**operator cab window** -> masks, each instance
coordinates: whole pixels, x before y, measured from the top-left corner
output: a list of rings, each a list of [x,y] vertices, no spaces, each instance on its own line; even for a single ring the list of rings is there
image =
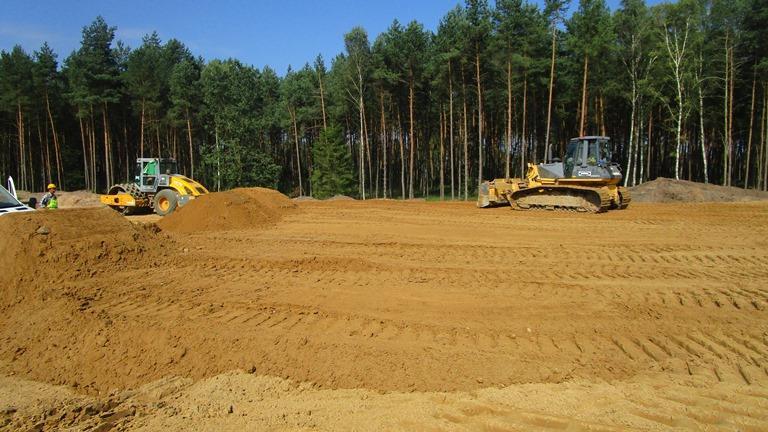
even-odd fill
[[[568,143],[566,150],[565,167],[565,177],[571,177],[573,172],[574,167],[583,165],[582,156],[582,150],[581,141],[577,140],[573,140]]]
[[[177,173],[177,165],[175,160],[169,159],[161,160],[160,165],[160,174],[171,175]]]
[[[600,159],[600,145],[598,141],[593,141],[588,143],[588,149],[587,164],[591,166],[597,166]]]
[[[609,141],[605,140],[598,140],[589,142],[587,162],[589,166],[603,166],[608,165],[611,161],[611,150]]]
[[[142,172],[142,186],[154,186],[156,182],[157,174],[157,161],[151,161],[146,164]]]
[[[604,164],[608,164],[613,161],[612,156],[611,146],[609,141],[605,140],[599,141],[600,147],[600,158]]]

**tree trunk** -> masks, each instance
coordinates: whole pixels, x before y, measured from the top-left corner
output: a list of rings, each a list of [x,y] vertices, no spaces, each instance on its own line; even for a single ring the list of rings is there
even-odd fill
[[[359,161],[359,192],[361,199],[365,200],[365,146],[363,109],[364,105],[362,85],[362,76],[358,67],[359,98],[358,103],[360,134]]]
[[[525,168],[526,160],[526,152],[528,151],[527,122],[527,70],[524,75],[523,96],[522,130],[521,133],[521,177],[524,177],[526,172]]]
[[[636,165],[636,169],[638,166],[640,170],[639,177],[639,183],[641,184],[645,182],[645,173],[644,169],[645,165],[645,151],[643,147],[643,142],[642,138],[643,130],[643,123],[642,119],[643,117],[642,102],[639,101],[638,105],[640,106],[638,114],[637,119],[638,132],[636,136],[636,142],[638,147],[639,157],[639,164]]]
[[[647,142],[646,172],[649,179],[651,178],[651,169],[650,171],[651,163],[652,149],[653,127],[653,111],[651,108],[649,111],[648,121]]]
[[[194,180],[194,154],[192,134],[191,119],[188,106],[185,110],[186,123],[187,127],[187,133],[189,149],[190,167],[190,177]]]
[[[730,58],[728,44],[729,35],[726,31],[725,42],[725,59],[724,76],[723,123],[723,163],[722,186],[728,186],[729,158],[730,152],[728,136],[728,131],[729,127],[728,122],[729,117],[728,112],[729,92],[730,88],[729,84],[730,66],[729,68]]]
[[[728,144],[729,154],[728,158],[729,162],[728,165],[728,186],[732,186],[733,172],[733,155],[734,151],[733,138],[733,113],[735,77],[736,72],[734,59],[733,57],[734,47],[732,46],[730,50],[730,82],[728,116]]]
[[[632,164],[633,158],[632,159],[633,151],[634,137],[636,113],[637,97],[637,89],[635,75],[633,72],[631,75],[631,103],[630,126],[627,165],[625,171],[624,184],[625,188],[629,183],[629,178],[633,168]]]
[[[600,109],[599,116],[600,130],[602,137],[607,135],[604,116],[605,110],[605,99],[601,90],[599,93],[599,105]]]
[[[552,29],[552,41],[551,60],[548,101],[547,116],[547,122],[545,138],[544,155],[543,159],[545,162],[549,162],[550,130],[551,128],[551,113],[553,93],[555,66],[556,43],[557,31],[556,25],[553,22]]]
[[[671,60],[674,78],[676,85],[676,105],[677,109],[676,128],[675,172],[675,179],[679,181],[680,173],[680,157],[682,133],[683,112],[684,112],[682,88],[683,88],[683,76],[682,65],[685,54],[690,23],[686,22],[686,28],[681,45],[678,34],[674,32],[674,42],[670,42],[669,32],[665,27],[664,34],[666,48]]]
[[[766,114],[768,114],[768,87],[766,82],[763,82],[763,107],[761,113],[759,150],[757,178],[756,188],[759,190],[763,190],[763,180],[764,160],[764,156],[766,152],[766,123],[768,123],[768,119],[766,119]]]
[[[215,132],[216,154],[216,183],[217,191],[221,191],[221,182],[220,159],[220,144],[218,130],[218,124],[215,127]]]
[[[19,165],[20,169],[19,172],[21,189],[30,190],[29,186],[27,182],[27,161],[25,141],[25,131],[23,113],[21,104],[17,102],[17,113],[16,117],[18,137],[19,155]]]
[[[161,158],[162,156],[162,149],[160,137],[160,128],[159,119],[155,122],[156,124],[155,129],[156,135],[157,155],[156,157]]]
[[[85,133],[84,128],[83,121],[82,117],[78,116],[79,123],[80,129],[83,152],[84,173],[85,187],[88,190],[90,190],[90,177],[88,159],[88,153],[86,149]]]
[[[95,121],[93,112],[93,108],[91,105],[89,108],[90,119],[89,127],[88,131],[90,136],[90,148],[91,156],[90,154],[91,170],[91,182],[92,192],[95,192],[98,186],[97,179],[97,168],[96,145],[96,132]]]
[[[445,123],[445,109],[441,103],[440,108],[440,201],[445,200],[445,131],[447,127]]]
[[[753,77],[751,99],[751,104],[749,125],[748,140],[745,169],[745,174],[744,189],[747,189],[749,184],[750,160],[752,144],[753,133],[754,119],[755,103],[756,85],[756,67],[753,71]]]
[[[145,120],[145,105],[146,103],[144,98],[142,98],[141,106],[140,125],[140,158],[144,158],[144,140]]]
[[[301,168],[300,157],[297,122],[295,109],[289,106],[288,110],[291,117],[293,128],[295,146],[296,156],[296,164],[298,176],[299,184],[299,196],[303,196],[303,189]]]
[[[505,176],[508,180],[510,177],[510,166],[511,150],[512,128],[512,91],[511,68],[511,60],[507,59],[507,110],[506,149],[506,155]]]
[[[409,176],[408,180],[409,184],[409,191],[408,195],[410,199],[414,198],[413,170],[414,166],[414,153],[416,145],[414,134],[414,118],[413,114],[414,94],[414,82],[413,73],[409,71],[409,82],[408,80],[409,92],[408,100],[409,106]]]
[[[476,44],[476,57],[475,55],[476,71],[477,94],[478,100],[478,177],[478,186],[482,184],[483,180],[483,118],[482,93],[481,86],[480,63],[479,44]]]
[[[633,135],[634,146],[633,153],[633,157],[634,159],[633,164],[634,168],[633,173],[632,186],[637,186],[639,181],[642,182],[642,178],[641,175],[638,181],[638,177],[638,174],[642,172],[642,168],[639,169],[637,168],[642,166],[642,162],[640,160],[640,154],[642,154],[641,145],[640,134],[642,127],[642,122],[635,121],[634,124],[637,126]],[[602,103],[602,96],[601,99],[600,106],[601,114],[603,110]],[[606,136],[604,129],[601,133],[602,136]],[[604,124],[601,119],[602,128],[604,128]],[[638,118],[640,115],[638,113]]]
[[[401,162],[400,166],[401,180],[401,198],[404,200],[406,197],[405,167],[406,162],[405,160],[404,143],[404,139],[401,120],[400,109],[396,109],[397,113],[398,129],[398,136],[400,155]]]
[[[322,75],[318,69],[318,76],[320,96],[322,114],[323,126],[323,130],[326,130],[327,128],[326,112],[324,98],[324,90],[322,78]]]
[[[466,85],[464,77],[464,72],[462,67],[462,79],[463,101],[463,110],[464,154],[464,201],[468,200],[468,179],[469,175],[468,144],[468,118],[466,94]]]
[[[369,136],[367,128],[368,122],[367,115],[365,110],[365,106],[363,104],[363,134],[365,138],[365,144],[366,156],[368,168],[368,184],[373,186],[373,173],[371,161],[371,149]],[[373,195],[376,197],[378,195]]]
[[[709,181],[708,174],[708,161],[707,156],[705,139],[704,120],[704,114],[703,93],[702,89],[701,82],[699,82],[698,90],[699,102],[699,123],[700,143],[702,155],[704,182],[706,185]]]
[[[679,171],[681,146],[682,132],[683,111],[684,107],[682,105],[682,77],[678,76],[676,80],[677,82],[677,91],[678,111],[676,127],[676,139],[675,162],[675,179],[678,180],[680,179]]]
[[[384,106],[384,96],[383,91],[380,95],[380,102],[381,124],[381,141],[383,157],[383,197],[387,199],[388,185],[388,163],[387,158],[388,154],[387,137],[386,118]]]
[[[452,79],[451,62],[449,59],[448,66],[449,97],[449,135],[450,157],[451,192],[451,199],[454,200],[455,198],[454,167],[454,147],[453,116],[453,100]]]
[[[582,90],[581,107],[581,111],[579,133],[580,136],[585,136],[585,123],[587,116],[588,109],[587,98],[587,89],[588,69],[589,57],[585,52],[584,60],[583,77]]]
[[[109,134],[109,129],[107,115],[107,105],[104,101],[102,112],[104,141],[104,152],[106,188],[110,187],[112,183],[112,169],[111,152]]]
[[[46,103],[46,107],[48,119],[50,123],[53,138],[54,146],[54,151],[56,164],[57,174],[57,184],[59,187],[63,187],[62,176],[63,178],[62,170],[61,149],[58,138],[50,106],[49,95],[47,90],[45,94]]]
[[[768,106],[768,82],[764,82],[765,94],[764,101],[764,105],[762,126],[763,130],[761,134],[763,137],[763,163],[762,161],[763,168],[762,172],[763,190],[768,190],[768,129]]]
[[[47,132],[47,126],[46,131],[45,139],[43,139],[43,134],[38,116],[36,123],[37,127],[38,140],[41,147],[41,156],[43,168],[43,182],[52,182],[53,178],[51,170],[50,157],[50,145]],[[43,143],[46,151],[42,151]]]

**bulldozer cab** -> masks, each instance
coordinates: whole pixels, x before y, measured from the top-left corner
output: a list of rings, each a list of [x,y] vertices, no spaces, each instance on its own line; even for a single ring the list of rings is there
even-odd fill
[[[141,192],[150,193],[157,192],[158,188],[167,187],[170,183],[170,177],[177,172],[177,162],[173,159],[149,158],[139,158],[137,161],[137,171],[136,182]]]
[[[593,136],[572,138],[567,145],[563,169],[565,178],[613,178],[621,173],[616,165],[612,163],[612,155],[609,137]]]

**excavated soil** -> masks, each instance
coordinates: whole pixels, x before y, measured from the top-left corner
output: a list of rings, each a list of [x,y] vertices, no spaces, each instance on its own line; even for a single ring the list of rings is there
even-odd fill
[[[60,208],[77,208],[100,207],[102,206],[98,194],[83,190],[77,191],[57,191],[59,209]],[[18,190],[17,193],[18,197],[22,202],[27,203],[30,197],[34,196],[38,201],[38,205],[45,192],[37,193],[31,193],[27,191]]]
[[[656,202],[660,203],[683,202],[738,202],[762,200],[768,200],[768,192],[732,187],[728,187],[712,184],[706,184],[682,180],[675,180],[661,177],[638,186],[630,188],[633,201],[638,202]]]
[[[633,204],[628,210],[589,215],[474,208],[474,204],[382,201],[306,201],[251,230],[239,223],[189,232],[143,228],[106,211],[67,211],[0,218],[0,257],[20,267],[10,273],[0,309],[0,428],[16,430],[34,427],[111,430],[342,430],[767,430],[768,421],[768,202],[705,204]],[[226,205],[216,204],[198,214],[213,219]],[[36,232],[42,223],[51,230],[42,240]],[[29,274],[37,268],[48,268],[40,278]]]
[[[191,233],[205,231],[214,231],[244,229],[254,229],[272,224],[281,219],[288,212],[296,208],[295,204],[286,196],[272,189],[260,188],[241,188],[228,191],[207,194],[191,201],[168,216],[163,218],[158,224],[163,230],[181,233]]]

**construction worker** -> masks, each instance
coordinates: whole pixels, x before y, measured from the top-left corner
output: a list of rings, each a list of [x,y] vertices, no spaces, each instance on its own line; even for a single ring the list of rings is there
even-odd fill
[[[56,189],[57,189],[55,184],[52,183],[47,186],[48,191],[42,198],[40,203],[40,207],[43,208],[55,209],[58,208],[58,199],[56,195]]]

